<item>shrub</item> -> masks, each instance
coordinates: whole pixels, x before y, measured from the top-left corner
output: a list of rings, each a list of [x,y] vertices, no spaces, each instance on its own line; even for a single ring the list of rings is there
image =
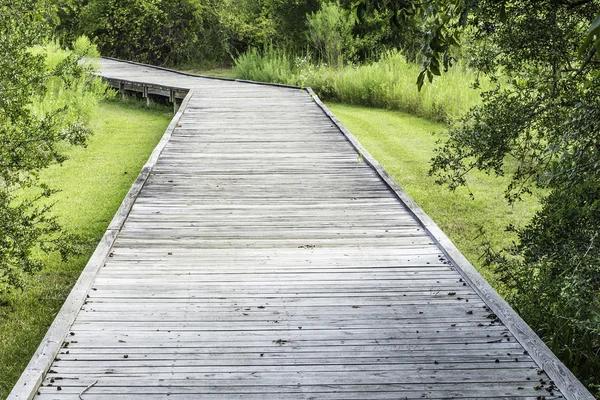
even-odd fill
[[[218,12],[219,18],[219,28],[222,32],[222,36],[229,53],[234,57],[239,55],[254,47],[262,48],[272,45],[289,49],[298,49],[305,48],[309,43],[307,34],[306,15],[319,9],[321,0],[219,0]]]
[[[92,0],[82,9],[81,24],[82,32],[94,39],[102,54],[119,58],[134,60],[142,62],[148,62],[153,61],[159,63],[160,58],[160,50],[157,38],[160,34],[160,26],[164,19],[164,15],[159,6],[160,0]]]
[[[6,292],[21,285],[23,274],[34,272],[42,268],[43,263],[38,255],[40,250],[46,252],[59,251],[65,257],[74,253],[73,239],[64,233],[56,220],[47,213],[53,205],[46,200],[55,192],[50,188],[38,182],[38,172],[52,163],[64,161],[65,157],[62,150],[66,144],[83,145],[91,132],[86,127],[87,120],[96,104],[106,94],[106,88],[101,79],[93,76],[88,72],[94,67],[80,62],[83,57],[91,58],[98,53],[85,37],[77,40],[72,51],[61,49],[57,43],[51,42],[43,46],[35,43],[49,30],[43,23],[45,15],[30,10],[29,4],[23,1],[14,0],[10,7],[0,6],[1,36],[6,39],[0,42],[0,50],[4,56],[0,62],[0,90],[3,94],[0,103],[0,233],[0,298],[4,298]]]
[[[567,190],[555,190],[542,201],[543,207],[526,227],[518,230],[519,244],[501,256],[493,254],[492,260],[504,284],[512,290],[507,291],[506,297],[519,313],[547,344],[558,357],[567,362],[574,374],[580,377],[596,395],[600,395],[600,317],[600,249],[598,245],[600,220],[600,183],[596,180],[591,180]]]
[[[216,25],[216,15],[210,11],[210,6],[205,6],[200,2],[192,0],[91,0],[81,11],[80,31],[94,39],[103,55],[159,65],[170,65],[192,61],[210,52],[207,48],[219,52],[212,36],[209,45],[204,41],[206,20]]]

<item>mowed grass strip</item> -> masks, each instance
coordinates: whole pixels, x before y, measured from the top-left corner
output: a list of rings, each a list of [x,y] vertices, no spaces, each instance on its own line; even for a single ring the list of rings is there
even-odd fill
[[[221,67],[205,68],[207,69],[192,67],[194,66],[184,66],[177,69],[184,72],[198,75],[203,76],[207,76],[219,78],[236,79],[237,77],[232,68],[225,66]]]
[[[327,105],[369,152],[419,205],[440,227],[466,257],[496,289],[502,291],[492,272],[483,267],[482,257],[483,251],[481,244],[487,240],[496,248],[510,245],[517,237],[504,229],[509,224],[523,226],[540,206],[536,197],[528,197],[513,206],[509,206],[504,196],[504,191],[508,184],[508,178],[491,176],[481,172],[470,173],[468,180],[468,188],[460,188],[453,192],[435,183],[435,179],[428,174],[438,139],[444,139],[445,125],[400,112],[329,103]],[[470,197],[469,190],[473,193],[474,199]]]
[[[41,173],[42,181],[62,191],[53,196],[56,202],[53,212],[68,231],[82,237],[86,243],[85,253],[63,263],[58,255],[47,256],[48,267],[30,278],[24,291],[12,294],[7,303],[0,306],[0,398],[6,398],[33,354],[112,219],[123,199],[167,127],[172,117],[168,108],[158,107],[146,110],[136,102],[105,101],[100,104],[96,111],[91,124],[94,133],[86,148],[75,147],[68,149],[69,159],[61,165],[54,165]]]

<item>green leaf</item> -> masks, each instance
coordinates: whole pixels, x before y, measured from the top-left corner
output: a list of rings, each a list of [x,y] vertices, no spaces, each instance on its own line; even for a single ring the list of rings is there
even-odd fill
[[[397,14],[396,14],[392,16],[391,21],[392,28],[397,30],[401,29],[401,25],[399,21],[399,19]]]
[[[355,17],[357,22],[360,23],[364,22],[366,14],[367,7],[365,3],[364,2],[360,2],[356,4],[355,9]]]
[[[586,37],[579,49],[579,55],[582,56],[585,52],[589,45],[594,41],[594,46],[597,50],[597,56],[600,57],[600,14],[591,24]]]
[[[442,49],[444,44],[439,35],[435,35],[433,39],[430,43],[430,47],[435,51],[443,50]]]
[[[502,23],[506,23],[507,19],[506,12],[506,7],[504,3],[502,5],[501,3],[500,9],[499,18]]]
[[[460,47],[460,43],[459,43],[457,38],[456,38],[455,34],[451,34],[453,35],[448,35],[446,39],[449,44],[453,46]]]
[[[420,91],[423,85],[425,76],[425,69],[424,69],[419,73],[416,84],[417,82],[418,91]]]

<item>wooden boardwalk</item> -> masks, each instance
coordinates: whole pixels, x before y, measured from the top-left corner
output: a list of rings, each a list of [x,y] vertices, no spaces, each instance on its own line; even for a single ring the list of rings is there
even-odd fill
[[[112,60],[102,60],[102,74],[123,87],[137,81],[145,94],[190,89],[175,119],[139,177],[60,314],[10,398],[115,400],[122,399],[274,399],[573,398],[593,398],[509,307],[493,291],[431,221],[353,139],[307,90],[201,78]]]

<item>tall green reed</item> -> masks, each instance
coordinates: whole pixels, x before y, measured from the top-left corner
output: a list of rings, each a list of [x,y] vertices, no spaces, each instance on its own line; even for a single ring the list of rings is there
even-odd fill
[[[322,98],[343,103],[397,110],[443,122],[450,123],[480,102],[480,89],[470,88],[475,79],[474,73],[458,65],[418,91],[415,82],[420,69],[419,65],[409,62],[399,51],[390,51],[382,55],[378,61],[365,64],[353,64],[337,67],[313,63],[310,56],[295,56],[284,50],[269,47],[262,51],[251,49],[236,60],[234,67],[234,73],[237,78],[266,82],[272,82],[311,87]]]

